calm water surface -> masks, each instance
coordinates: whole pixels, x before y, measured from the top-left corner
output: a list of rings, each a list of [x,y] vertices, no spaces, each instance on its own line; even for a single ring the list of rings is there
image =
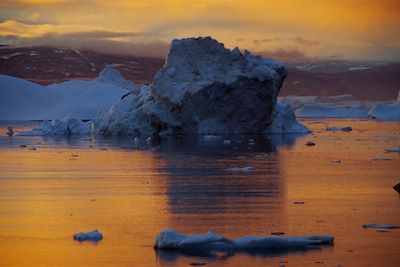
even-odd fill
[[[160,146],[153,148],[143,140],[137,149],[131,138],[98,139],[91,137],[72,138],[56,137],[6,137],[5,133],[7,124],[0,125],[0,266],[188,266],[193,262],[204,262],[209,266],[331,266],[399,266],[400,229],[381,232],[361,227],[364,223],[400,224],[400,195],[391,188],[400,181],[400,155],[383,153],[385,149],[400,147],[400,123],[344,120],[327,120],[317,123],[311,119],[304,122],[315,131],[306,136],[280,135],[251,137],[247,136],[231,136],[216,140],[207,140],[200,136],[180,139],[163,139]],[[166,228],[170,228],[187,233],[215,232],[232,238],[244,235],[267,235],[280,230],[288,235],[335,235],[335,246],[308,251],[269,254],[203,255],[157,252],[153,248],[156,233]],[[72,233],[99,229],[105,238],[97,244],[75,242],[72,238]],[[326,126],[352,126],[354,130],[350,133],[325,131]],[[252,173],[228,172],[226,168],[250,166],[254,168]],[[17,124],[16,129],[31,128],[32,124]],[[314,141],[317,146],[304,146],[307,141]],[[233,141],[226,146],[221,141],[228,138]],[[249,145],[249,138],[254,138],[255,145]],[[304,201],[303,205],[294,204],[295,201]],[[387,160],[372,160],[376,156]]]

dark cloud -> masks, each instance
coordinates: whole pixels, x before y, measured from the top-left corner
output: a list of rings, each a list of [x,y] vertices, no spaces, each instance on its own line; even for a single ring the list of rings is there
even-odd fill
[[[108,35],[103,33],[99,34],[92,33],[89,37],[82,36],[79,32],[77,35],[72,34],[56,34],[52,33],[40,37],[30,38],[23,38],[11,35],[4,36],[0,36],[0,41],[16,46],[32,46],[43,45],[61,48],[78,49],[88,49],[106,53],[154,57],[163,58],[168,54],[169,44],[159,40],[145,41],[134,41],[130,42],[126,41],[119,41],[107,39],[110,35],[115,36],[112,34]],[[101,38],[100,35],[107,36],[106,38]]]
[[[98,38],[102,39],[107,38],[113,38],[134,37],[146,35],[142,33],[128,32],[122,32],[102,31],[83,31],[81,32],[75,32],[60,34],[56,34],[58,37],[63,38],[94,38],[94,39]]]
[[[292,39],[292,40],[297,43],[302,45],[311,46],[316,46],[320,44],[320,42],[312,40],[304,39],[303,37],[299,36]]]
[[[298,37],[290,38],[285,38],[283,39],[279,37],[270,38],[258,39],[254,39],[253,42],[254,45],[259,45],[263,43],[282,42],[294,42],[301,45],[310,46],[316,46],[320,44],[318,41],[310,40],[304,38],[300,36],[296,36]]]
[[[279,50],[271,51],[255,51],[254,54],[257,54],[262,56],[279,60],[284,61],[300,60],[304,60],[309,59],[302,51],[297,50],[293,50],[277,49]]]
[[[282,39],[278,37],[274,37],[276,38],[271,38],[257,39],[253,40],[253,44],[255,45],[258,45],[263,43],[278,42],[282,41]]]

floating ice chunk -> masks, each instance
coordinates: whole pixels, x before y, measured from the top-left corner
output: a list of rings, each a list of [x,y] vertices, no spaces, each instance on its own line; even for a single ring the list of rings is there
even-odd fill
[[[400,226],[391,225],[379,224],[364,224],[363,227],[366,228],[378,228],[389,229],[393,229],[400,228]]]
[[[400,120],[400,101],[394,101],[396,102],[386,103],[379,103],[373,106],[368,113],[368,117],[373,118],[379,120]]]
[[[394,187],[393,185],[393,189],[397,191],[399,194],[400,192],[400,183],[396,184]]]
[[[371,159],[374,161],[384,161],[393,160],[390,158],[385,158],[380,156],[376,156]]]
[[[10,126],[9,125],[8,130],[6,134],[9,136],[12,136],[16,133],[12,130],[14,129]]]
[[[316,144],[316,143],[312,141],[309,141],[304,144],[307,146],[315,146]]]
[[[154,246],[155,248],[164,249],[191,248],[218,242],[231,244],[234,245],[233,241],[229,239],[212,232],[208,232],[205,234],[201,234],[185,235],[178,232],[170,229],[166,229],[158,234]]]
[[[281,103],[277,103],[275,110],[275,118],[272,124],[265,129],[264,133],[269,134],[273,134],[294,133],[309,133],[312,131],[302,124],[297,121],[296,117],[292,108],[287,104]]]
[[[91,241],[95,242],[99,241],[103,239],[103,235],[97,230],[92,230],[94,231],[86,232],[80,232],[73,235],[73,238],[78,241],[82,242],[83,241]]]
[[[281,249],[293,249],[306,248],[315,245],[332,245],[334,240],[334,236],[306,236],[288,237],[266,236],[246,236],[235,239],[230,239],[212,232],[201,234],[185,235],[170,229],[168,229],[161,232],[157,235],[154,247],[158,249],[201,249],[218,246],[220,248],[224,246],[234,250],[244,250]]]
[[[348,126],[340,128],[340,127],[331,126],[330,128],[329,126],[325,128],[327,129],[325,130],[330,131],[334,131],[332,132],[340,131],[349,132],[353,130],[352,127]]]
[[[371,105],[356,102],[348,104],[349,103],[320,103],[314,102],[316,103],[303,103],[297,108],[295,112],[297,117],[305,118],[309,117],[316,118],[343,118],[347,117],[350,118],[366,118]]]
[[[400,153],[400,148],[396,149],[385,149],[385,153]]]
[[[254,168],[250,166],[246,166],[244,167],[232,167],[227,169],[227,171],[236,172],[250,172],[254,171]]]
[[[223,140],[223,144],[228,145],[232,143],[231,140],[226,139],[228,140]]]
[[[42,122],[40,126],[29,131],[18,132],[18,135],[29,136],[34,136],[55,135],[70,135],[74,134],[79,135],[90,135],[90,128],[89,124],[82,121],[80,119],[70,118],[68,116],[60,120],[58,119],[53,120],[50,122],[46,120]]]

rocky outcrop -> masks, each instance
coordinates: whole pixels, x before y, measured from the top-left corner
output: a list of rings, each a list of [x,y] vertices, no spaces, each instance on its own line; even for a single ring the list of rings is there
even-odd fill
[[[287,70],[285,66],[272,60],[252,55],[247,51],[242,54],[238,48],[231,50],[225,48],[223,44],[209,37],[203,38],[191,38],[176,40],[172,42],[165,66],[156,75],[153,82],[150,86],[142,85],[139,90],[133,92],[100,118],[93,121],[97,134],[111,134],[115,135],[136,134],[153,132],[169,134],[230,134],[261,133],[271,125],[274,120],[277,95],[287,74]]]

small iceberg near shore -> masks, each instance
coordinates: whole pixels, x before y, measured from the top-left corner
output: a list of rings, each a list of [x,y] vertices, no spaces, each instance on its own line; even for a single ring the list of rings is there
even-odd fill
[[[23,131],[18,133],[17,135],[24,136],[35,136],[58,135],[67,135],[65,136],[74,135],[90,135],[91,130],[89,122],[88,124],[79,119],[71,118],[68,116],[62,119],[57,119],[50,121],[44,120],[40,125],[40,126],[29,131]]]
[[[94,231],[86,232],[80,232],[73,235],[74,240],[76,240],[80,242],[87,241],[97,242],[103,239],[103,235],[97,230],[92,230]]]
[[[290,237],[266,236],[246,236],[235,239],[230,239],[212,232],[210,232],[203,234],[196,234],[186,235],[170,229],[166,229],[158,234],[153,248],[160,249],[179,249],[183,250],[188,249],[217,249],[239,251],[249,251],[253,250],[257,251],[262,250],[275,250],[306,249],[311,246],[322,245],[333,245],[334,240],[334,236],[294,236]]]

